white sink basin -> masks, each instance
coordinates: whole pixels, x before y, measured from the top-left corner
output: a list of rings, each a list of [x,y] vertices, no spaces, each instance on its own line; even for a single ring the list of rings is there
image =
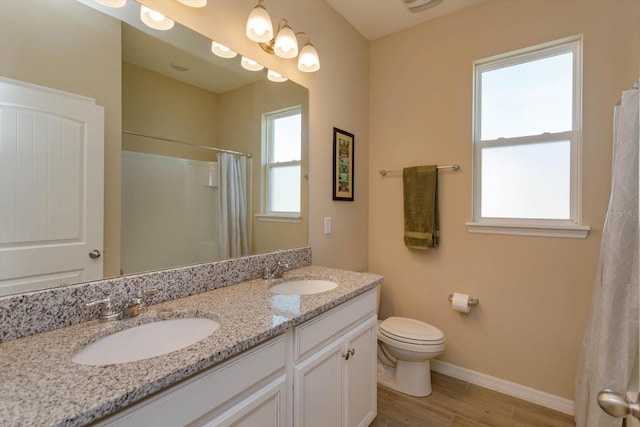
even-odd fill
[[[203,318],[183,318],[157,321],[124,330],[105,337],[84,347],[72,357],[72,361],[79,364],[98,366],[126,363],[150,358],[169,353],[189,346],[211,335],[221,325],[214,320]]]
[[[284,282],[276,285],[268,289],[273,293],[287,295],[307,295],[320,293],[328,291],[337,287],[338,285],[334,282],[328,280],[308,279],[303,279],[299,280],[293,280]]]

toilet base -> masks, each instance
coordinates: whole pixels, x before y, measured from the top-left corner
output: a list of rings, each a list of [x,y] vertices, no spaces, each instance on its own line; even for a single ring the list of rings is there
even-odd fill
[[[396,368],[387,366],[378,361],[377,378],[377,382],[384,386],[408,395],[419,397],[429,396],[432,392],[429,361],[415,362],[398,361]]]

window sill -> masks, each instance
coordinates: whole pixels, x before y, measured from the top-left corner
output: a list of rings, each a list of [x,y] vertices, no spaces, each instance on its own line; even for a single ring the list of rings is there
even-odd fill
[[[302,223],[302,217],[298,214],[256,214],[255,216],[258,221],[273,222],[296,223]]]
[[[467,230],[472,233],[512,235],[525,236],[550,237],[564,238],[585,239],[591,227],[577,224],[543,224],[535,222],[530,222],[526,223],[522,222],[517,223],[503,222],[466,222]]]

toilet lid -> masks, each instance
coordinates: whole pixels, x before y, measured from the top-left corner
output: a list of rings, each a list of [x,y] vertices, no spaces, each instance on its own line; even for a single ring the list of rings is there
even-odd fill
[[[380,323],[379,328],[382,333],[392,338],[402,341],[419,343],[420,342],[427,342],[432,343],[444,341],[444,335],[442,331],[431,325],[414,319],[399,317],[390,317]]]

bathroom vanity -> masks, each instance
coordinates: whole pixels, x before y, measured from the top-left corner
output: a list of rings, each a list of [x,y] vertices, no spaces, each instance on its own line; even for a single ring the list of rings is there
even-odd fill
[[[311,266],[288,271],[283,279],[267,280],[257,279],[150,306],[147,313],[132,319],[103,323],[94,320],[10,341],[0,344],[0,394],[0,418],[9,425],[114,425],[119,426],[236,425],[285,426],[351,426],[368,425],[376,415],[376,295],[382,276]],[[221,324],[210,336],[188,347],[160,356],[134,362],[101,366],[87,366],[72,362],[70,358],[86,345],[121,330],[160,319],[207,317]],[[310,295],[273,293],[270,288],[283,281],[314,277],[339,284],[333,289]]]

